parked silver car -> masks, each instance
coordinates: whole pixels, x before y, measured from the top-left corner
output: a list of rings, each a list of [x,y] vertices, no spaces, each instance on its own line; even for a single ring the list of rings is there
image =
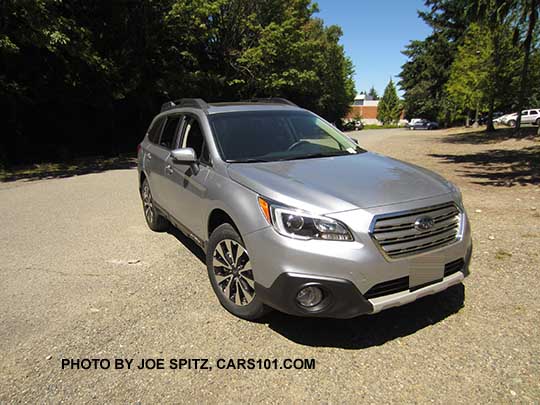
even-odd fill
[[[146,221],[152,230],[163,231],[171,223],[195,241],[206,253],[206,263],[210,282],[221,304],[233,314],[246,319],[257,319],[273,308],[293,315],[345,318],[368,314],[411,302],[425,295],[436,293],[462,281],[467,274],[472,249],[470,228],[459,190],[437,174],[416,166],[366,151],[322,118],[283,99],[265,99],[246,102],[208,104],[200,99],[183,99],[166,104],[152,122],[137,152],[140,189]]]

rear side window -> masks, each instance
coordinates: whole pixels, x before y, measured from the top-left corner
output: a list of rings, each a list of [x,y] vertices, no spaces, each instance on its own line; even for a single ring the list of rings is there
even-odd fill
[[[149,139],[152,143],[158,143],[162,127],[165,120],[166,119],[162,117],[154,121],[148,131]]]
[[[166,148],[171,149],[174,141],[180,119],[180,116],[169,116],[166,121],[159,143],[162,146]]]

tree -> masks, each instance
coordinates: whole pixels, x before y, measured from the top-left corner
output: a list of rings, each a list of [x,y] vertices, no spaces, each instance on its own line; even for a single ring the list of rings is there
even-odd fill
[[[482,23],[489,29],[492,34],[492,46],[493,50],[492,57],[492,63],[495,68],[494,80],[497,87],[500,76],[498,70],[503,63],[502,55],[499,51],[500,47],[500,43],[503,38],[499,27],[507,25],[512,14],[512,11],[515,6],[515,0],[472,0],[469,6],[465,9],[467,14],[475,21]],[[492,122],[495,103],[495,90],[488,93],[488,103],[489,107],[486,131],[493,131],[494,127]]]
[[[236,100],[254,97],[283,96],[334,121],[345,115],[354,97],[353,66],[339,42],[342,31],[338,26],[327,26],[315,15],[317,8],[308,0],[151,0],[104,2],[90,2],[83,0],[28,1],[3,0],[0,7],[0,108],[4,114],[4,132],[11,135],[0,138],[0,158],[15,162],[62,159],[82,155],[109,154],[132,150],[142,137],[149,122],[164,101],[182,97],[202,97],[209,101]]]
[[[516,128],[518,132],[521,124],[521,112],[525,102],[529,76],[529,66],[534,33],[538,18],[538,11],[540,8],[540,0],[521,0],[518,6],[520,8],[521,14],[520,22],[527,25],[527,31],[523,42],[524,54],[523,62],[520,79],[520,86],[519,97],[517,107],[518,116]],[[538,130],[540,134],[540,125]]]
[[[449,78],[449,68],[454,60],[457,48],[471,19],[464,11],[470,0],[426,0],[427,11],[418,12],[419,16],[432,28],[433,33],[425,39],[411,41],[402,52],[409,59],[402,67],[399,84],[403,91],[405,113],[408,118],[423,117],[430,119],[436,119],[446,125],[450,125],[454,118],[454,112],[445,92],[445,86]]]
[[[388,84],[385,89],[383,96],[380,100],[378,105],[377,114],[377,119],[383,123],[383,125],[394,123],[399,121],[399,118],[402,110],[400,101],[394,84],[391,78]]]
[[[451,66],[449,79],[446,85],[446,90],[450,100],[457,108],[458,112],[466,112],[467,119],[466,126],[469,126],[470,111],[475,111],[475,126],[478,125],[479,112],[486,107],[486,94],[485,89],[491,85],[489,81],[492,77],[493,67],[491,61],[491,55],[493,50],[489,36],[486,29],[478,24],[471,24],[469,27],[462,44],[458,48],[457,54]]]
[[[368,94],[373,100],[377,100],[379,99],[379,95],[374,87],[375,86],[372,86],[369,91]]]
[[[467,103],[451,90],[451,67],[457,59],[458,50],[463,44],[472,24],[478,24],[483,27],[486,36],[490,42],[489,46],[492,50],[488,63],[490,67],[488,77],[481,90],[484,95],[485,103],[484,107],[488,112],[487,131],[493,130],[492,118],[495,110],[509,112],[533,102],[538,86],[533,79],[538,76],[532,65],[538,51],[539,35],[537,27],[538,11],[538,0],[426,0],[427,11],[418,14],[432,29],[432,34],[422,41],[412,41],[403,52],[408,58],[400,74],[400,85],[404,92],[404,107],[407,116],[424,116],[428,118],[436,118],[449,125],[468,110],[462,106]],[[531,52],[527,61],[527,48]],[[461,66],[468,63],[460,60]],[[457,74],[452,80],[456,84]]]
[[[436,33],[421,41],[412,41],[403,52],[409,59],[402,67],[399,85],[404,91],[404,108],[407,118],[421,117],[440,121],[448,125],[451,120],[449,111],[446,107],[446,95],[444,89],[449,76],[449,68],[453,60],[454,46],[440,33]]]

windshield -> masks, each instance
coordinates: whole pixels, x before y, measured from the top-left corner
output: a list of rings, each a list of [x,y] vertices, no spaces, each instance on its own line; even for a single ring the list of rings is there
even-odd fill
[[[250,111],[218,114],[209,116],[215,138],[223,158],[228,162],[245,162],[289,160],[355,154],[364,151],[351,140],[335,128],[313,114],[303,111]]]

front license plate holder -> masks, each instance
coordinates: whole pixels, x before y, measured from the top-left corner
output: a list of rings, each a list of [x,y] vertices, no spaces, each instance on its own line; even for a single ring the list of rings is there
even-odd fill
[[[444,267],[445,259],[444,255],[428,255],[422,257],[411,259],[409,262],[409,290],[414,291],[425,286],[442,281],[444,277]]]

